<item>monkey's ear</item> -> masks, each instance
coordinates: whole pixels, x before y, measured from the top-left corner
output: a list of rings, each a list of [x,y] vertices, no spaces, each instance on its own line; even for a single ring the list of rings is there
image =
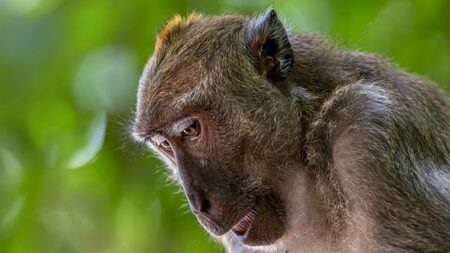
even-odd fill
[[[276,12],[270,7],[266,12],[250,19],[246,28],[246,42],[250,52],[255,61],[256,68],[265,76],[270,80],[274,82],[283,80],[286,78],[292,67],[294,59],[294,55],[285,29],[282,23],[278,18]]]

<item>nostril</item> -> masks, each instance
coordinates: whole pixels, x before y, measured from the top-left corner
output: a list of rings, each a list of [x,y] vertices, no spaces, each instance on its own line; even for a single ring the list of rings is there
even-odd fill
[[[202,213],[208,213],[209,210],[211,206],[210,202],[206,199],[202,199],[200,205],[200,210],[198,210]]]
[[[191,206],[192,211],[196,214],[206,214],[210,211],[211,207],[211,203],[202,191],[192,191],[187,194],[189,202]]]

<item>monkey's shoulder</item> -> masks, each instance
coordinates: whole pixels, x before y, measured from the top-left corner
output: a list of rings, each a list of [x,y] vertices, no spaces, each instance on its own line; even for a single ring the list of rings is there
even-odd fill
[[[369,82],[359,81],[348,85],[337,88],[322,105],[311,125],[307,138],[309,157],[319,158],[322,154],[322,159],[332,160],[333,150],[343,142],[348,143],[352,141],[353,149],[357,147],[365,150],[367,157],[371,150],[378,153],[389,148],[393,156],[403,157],[416,155],[427,156],[431,158],[441,155],[450,161],[450,115],[448,111],[449,101],[439,90],[432,85],[428,84],[415,83],[406,85],[402,84],[393,84],[386,81]],[[410,147],[412,151],[405,150],[405,147]]]
[[[403,103],[398,98],[398,94],[394,93],[379,82],[368,82],[361,81],[340,87],[333,91],[331,95],[323,103],[319,111],[313,120],[310,128],[309,139],[319,139],[326,138],[330,140],[337,137],[341,132],[350,128],[354,131],[359,131],[368,130],[366,126],[373,123],[378,122],[375,128],[381,128],[386,127],[386,124],[391,123],[389,117],[393,115],[398,108],[395,104]]]

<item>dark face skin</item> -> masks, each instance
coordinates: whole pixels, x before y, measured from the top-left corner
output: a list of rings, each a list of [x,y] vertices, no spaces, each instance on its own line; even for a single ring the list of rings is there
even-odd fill
[[[284,231],[284,215],[283,202],[268,181],[261,175],[250,175],[251,170],[259,168],[248,168],[245,159],[245,153],[248,148],[243,136],[233,136],[227,132],[227,127],[223,121],[212,116],[214,111],[199,111],[181,119],[170,123],[150,137],[149,144],[173,164],[173,170],[186,195],[191,209],[203,226],[214,235],[220,236],[231,230],[247,245],[262,245],[271,243],[280,237]],[[226,143],[230,139],[242,140],[235,143]]]
[[[272,84],[272,80],[282,79],[285,73],[275,68],[287,67],[275,61],[275,53],[281,51],[273,41],[266,45],[260,36],[266,36],[266,31],[262,31],[264,24],[268,26],[275,21],[272,13],[266,13],[265,19],[250,21],[243,17],[212,18],[179,24],[170,23],[160,34],[157,51],[150,61],[141,80],[134,133],[137,139],[146,143],[165,161],[184,190],[192,211],[203,226],[213,235],[221,236],[231,231],[244,245],[271,245],[286,232],[286,219],[285,198],[281,190],[283,183],[282,173],[277,173],[284,163],[298,159],[299,141],[291,136],[299,136],[300,119],[296,111],[291,111],[295,102],[285,98],[281,91]],[[256,66],[253,51],[267,53]],[[278,122],[284,118],[290,118],[290,124],[267,124],[267,122]],[[280,147],[288,149],[293,153],[280,151]],[[242,69],[249,72],[243,76]],[[207,29],[203,23],[208,23]],[[291,60],[285,60],[290,65]]]

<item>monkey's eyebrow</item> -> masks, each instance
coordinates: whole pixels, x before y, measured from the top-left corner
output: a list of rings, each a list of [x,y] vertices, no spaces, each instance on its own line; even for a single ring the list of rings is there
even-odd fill
[[[149,133],[138,131],[132,131],[131,134],[134,140],[140,143],[143,143],[147,141],[150,137],[151,136],[147,134]]]
[[[173,131],[175,131],[175,134],[179,134],[180,131],[183,130],[188,127],[192,125],[195,121],[195,117],[189,116],[185,117],[184,117],[179,120],[178,120],[169,128]]]
[[[190,117],[183,117],[174,120],[169,118],[166,122],[162,122],[156,126],[152,127],[144,126],[136,126],[132,132],[132,135],[137,142],[143,142],[154,141],[153,137],[164,135],[163,133],[169,134],[174,136],[179,134],[179,130],[181,125],[186,125],[194,121],[194,119]]]
[[[148,139],[152,142],[157,145],[160,145],[162,141],[163,142],[165,140],[166,140],[163,136],[156,134],[154,135],[153,135]]]
[[[150,128],[150,129],[145,126],[137,121],[133,121],[131,127],[131,131],[130,131],[133,138],[138,142],[144,142],[148,141],[151,136],[156,132],[156,129]]]
[[[165,122],[162,122],[161,126],[157,128],[149,129],[145,131],[145,136],[147,136],[147,138],[152,138],[155,136],[160,135],[164,133],[169,135],[172,136],[177,136],[179,135],[181,130],[189,126],[194,122],[194,118],[188,115],[183,115],[182,117],[174,119],[170,119]]]

